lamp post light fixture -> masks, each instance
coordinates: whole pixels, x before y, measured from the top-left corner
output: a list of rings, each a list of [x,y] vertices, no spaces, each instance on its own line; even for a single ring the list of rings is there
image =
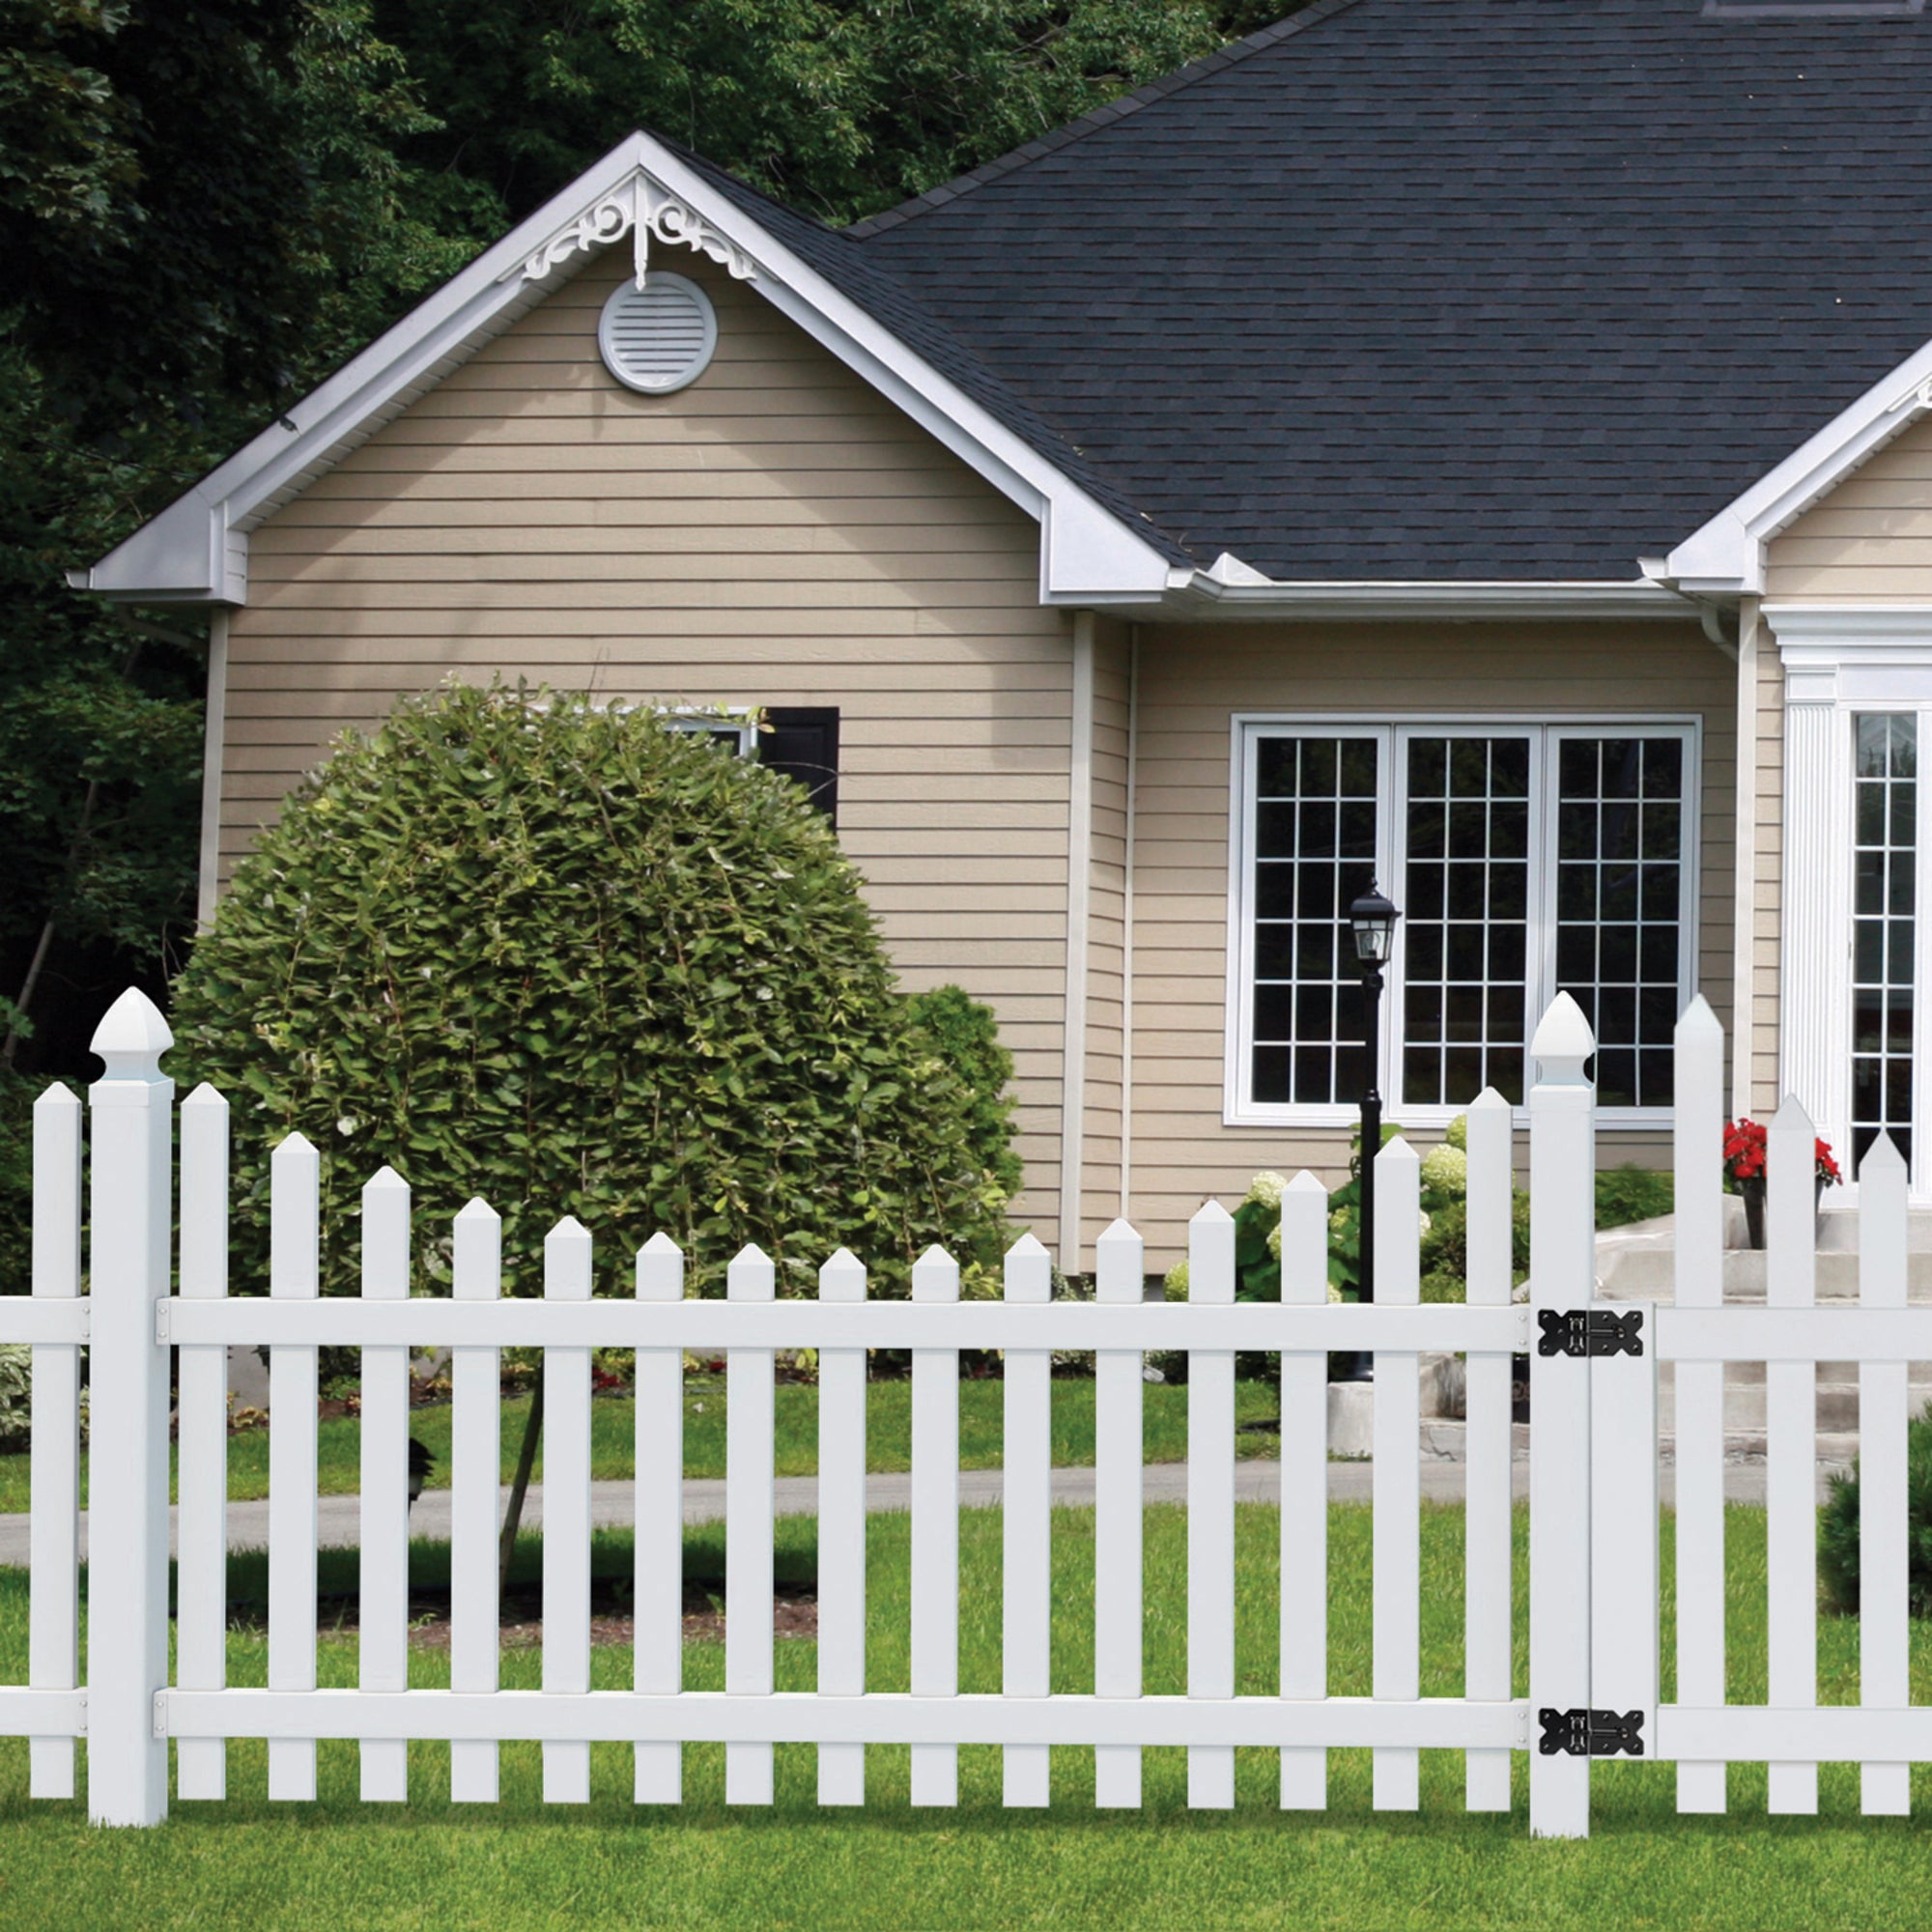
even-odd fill
[[[1391,956],[1398,909],[1373,881],[1368,892],[1353,901],[1348,914],[1361,969],[1363,998],[1364,1087],[1361,1101],[1361,1161],[1359,1186],[1359,1296],[1364,1302],[1375,1300],[1376,1159],[1380,1150],[1382,1102],[1379,1091],[1379,1012],[1383,985],[1382,969]],[[1346,1379],[1368,1379],[1373,1360],[1368,1351],[1356,1351]]]

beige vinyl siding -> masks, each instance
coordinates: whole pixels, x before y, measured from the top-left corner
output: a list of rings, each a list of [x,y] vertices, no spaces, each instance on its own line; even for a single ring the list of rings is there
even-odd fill
[[[1150,1241],[1150,1266],[1164,1266],[1183,1251],[1186,1219],[1211,1195],[1232,1207],[1256,1170],[1312,1168],[1334,1185],[1344,1175],[1348,1130],[1223,1125],[1226,1025],[1231,722],[1236,713],[1322,713],[1395,720],[1526,712],[1545,719],[1646,712],[1702,718],[1699,959],[1701,989],[1727,1023],[1734,977],[1733,940],[1736,697],[1733,668],[1693,625],[1356,625],[1162,627],[1142,632],[1135,821],[1131,1216]],[[1604,1134],[1605,1158],[1660,1157],[1661,1134]]]
[[[1766,596],[1770,599],[1814,602],[1932,603],[1932,418],[1920,417],[1768,545]]]
[[[719,312],[717,359],[696,385],[670,396],[639,396],[607,375],[594,342],[601,304],[627,270],[628,249],[598,259],[252,533],[249,605],[233,617],[219,830],[223,875],[339,728],[373,726],[399,697],[445,677],[525,676],[618,699],[680,703],[838,705],[840,715],[839,828],[907,985],[956,981],[994,1007],[1017,1064],[1018,1117],[1029,1185],[1015,1214],[1046,1231],[1057,1223],[1065,947],[1071,656],[1069,619],[1037,604],[1037,526],[742,284],[680,249],[667,263],[705,286]]]

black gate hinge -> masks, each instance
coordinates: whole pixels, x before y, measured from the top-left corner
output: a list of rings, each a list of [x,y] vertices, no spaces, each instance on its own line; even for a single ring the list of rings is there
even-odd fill
[[[1640,1732],[1646,1716],[1638,1709],[1620,1716],[1613,1711],[1579,1708],[1565,1710],[1545,1707],[1538,1712],[1543,1733],[1538,1748],[1541,1755],[1565,1754],[1595,1757],[1624,1754],[1640,1757],[1646,1753]]]
[[[1537,1343],[1540,1356],[1599,1357],[1622,1353],[1640,1357],[1645,1352],[1641,1336],[1644,1310],[1636,1307],[1622,1315],[1608,1309],[1538,1310],[1538,1321],[1542,1332]]]

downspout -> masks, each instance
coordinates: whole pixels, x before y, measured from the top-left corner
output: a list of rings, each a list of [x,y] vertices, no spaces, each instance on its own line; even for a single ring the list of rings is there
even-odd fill
[[[1754,1011],[1758,789],[1757,691],[1759,644],[1759,602],[1752,596],[1739,602],[1737,662],[1733,1004],[1731,1031],[1733,1119],[1743,1119],[1753,1112]]]
[[[1119,1217],[1131,1222],[1134,1031],[1135,871],[1141,626],[1135,624],[1129,630],[1129,702],[1126,766],[1122,912],[1121,1112]]]
[[[1084,1273],[1081,1239],[1089,935],[1092,847],[1092,764],[1094,708],[1094,618],[1090,611],[1074,614],[1072,654],[1066,915],[1065,984],[1063,1026],[1063,1077],[1060,1179],[1060,1265],[1068,1274]]]
[[[205,930],[213,919],[217,894],[223,752],[225,737],[225,710],[231,612],[227,607],[215,607],[210,616],[203,786],[198,880],[197,912],[199,929]]]

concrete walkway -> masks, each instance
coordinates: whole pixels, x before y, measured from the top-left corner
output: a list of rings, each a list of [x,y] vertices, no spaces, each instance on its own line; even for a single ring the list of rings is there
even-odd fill
[[[322,1547],[356,1547],[359,1542],[359,1497],[336,1494],[318,1499],[318,1535]],[[268,1501],[230,1502],[227,1517],[230,1548],[265,1548],[268,1542]],[[632,1483],[626,1479],[592,1483],[592,1525],[623,1528],[632,1522]],[[1331,1462],[1327,1466],[1330,1501],[1364,1505],[1372,1499],[1373,1464],[1367,1462]],[[1272,1461],[1245,1461],[1236,1464],[1236,1495],[1240,1502],[1279,1502],[1280,1463]],[[1421,1493],[1426,1501],[1461,1502],[1464,1493],[1465,1465],[1460,1461],[1425,1461],[1420,1464]],[[724,1519],[725,1485],[719,1479],[693,1479],[683,1485],[684,1520],[696,1524]],[[446,1540],[450,1533],[450,1492],[434,1489],[425,1492],[412,1512],[412,1535]],[[1144,1496],[1149,1503],[1185,1503],[1187,1464],[1149,1464],[1144,1472]],[[1724,1488],[1729,1501],[1762,1506],[1766,1497],[1763,1463],[1727,1463]],[[872,1512],[905,1511],[911,1502],[909,1474],[876,1474],[867,1479],[867,1505]],[[1093,1468],[1054,1469],[1051,1489],[1056,1504],[1093,1506],[1096,1482]],[[776,1509],[786,1516],[816,1513],[816,1477],[782,1477],[774,1482]],[[1003,1499],[1002,1470],[963,1471],[959,1478],[960,1500],[965,1507],[997,1507]],[[0,1514],[0,1567],[25,1567],[29,1559],[28,1517]],[[524,1525],[540,1528],[543,1515],[542,1487],[532,1484],[526,1500]],[[1513,1491],[1519,1500],[1527,1497],[1528,1462],[1520,1456],[1513,1463]],[[1662,1502],[1667,1508],[1674,1500],[1674,1469],[1666,1463],[1661,1473]],[[87,1553],[87,1516],[81,1516],[81,1553]],[[1818,1500],[1825,1498],[1826,1483],[1821,1472]],[[171,1543],[176,1514],[171,1510]]]

